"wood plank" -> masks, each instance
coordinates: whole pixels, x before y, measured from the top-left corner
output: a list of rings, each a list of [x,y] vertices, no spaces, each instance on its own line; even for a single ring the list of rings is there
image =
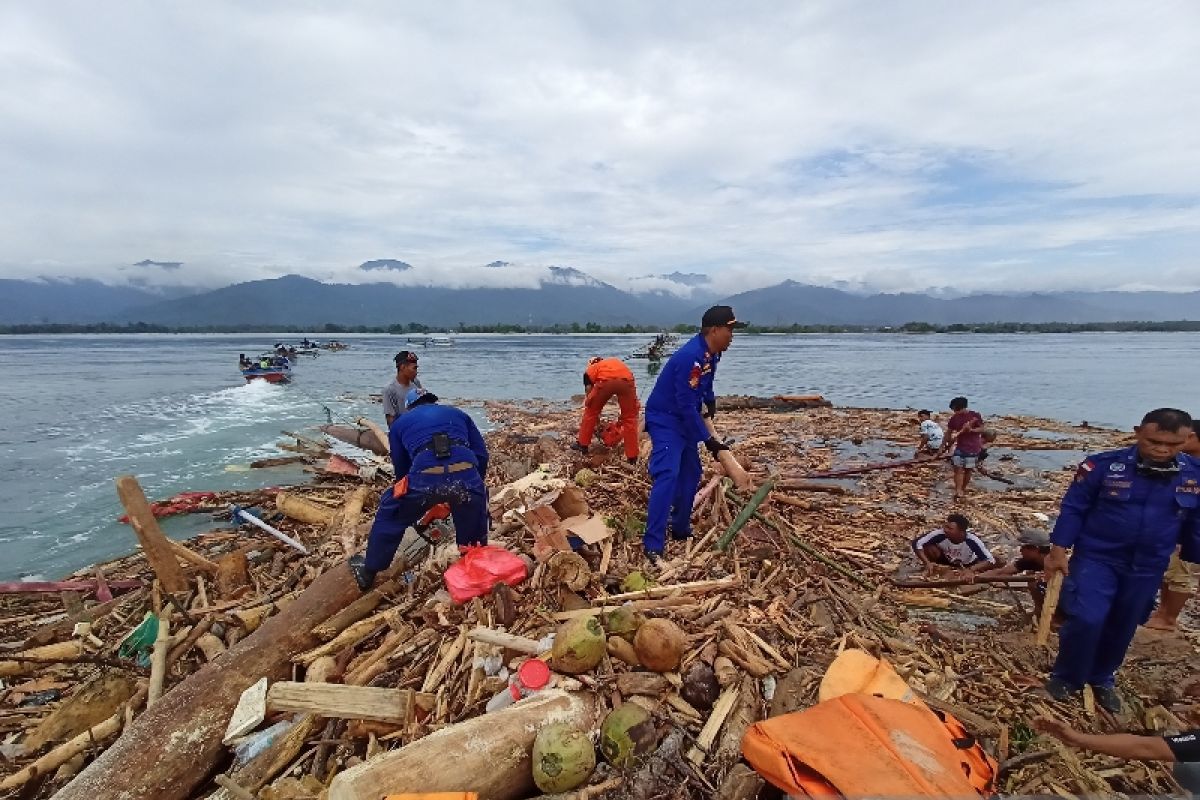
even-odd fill
[[[696,740],[696,747],[691,748],[687,755],[688,760],[697,765],[703,763],[706,753],[710,750],[727,718],[738,701],[740,694],[740,684],[734,684],[724,690],[714,705],[709,717]]]
[[[739,580],[733,576],[721,579],[697,581],[663,586],[651,587],[641,591],[630,592],[604,597],[602,602],[609,603],[631,599],[661,598],[669,596],[677,592],[685,594],[694,594],[733,588],[739,585]]]
[[[337,684],[285,682],[271,684],[266,699],[268,711],[295,712],[307,713],[329,718],[360,719],[399,724],[405,724],[417,707],[417,693],[411,690]],[[434,696],[428,693],[423,699],[430,703]]]
[[[165,591],[172,593],[187,591],[188,583],[175,554],[152,512],[142,489],[136,478],[131,475],[123,475],[116,479],[117,494],[128,515],[130,523],[151,567]]]

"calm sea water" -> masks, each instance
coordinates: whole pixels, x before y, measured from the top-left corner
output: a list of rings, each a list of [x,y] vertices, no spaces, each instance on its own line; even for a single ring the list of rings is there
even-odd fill
[[[360,398],[380,391],[392,376],[391,355],[406,346],[406,336],[343,336],[353,349],[300,360],[292,386],[245,385],[236,369],[237,353],[256,354],[280,338],[269,335],[0,336],[0,581],[35,575],[50,577],[132,550],[135,540],[129,528],[114,521],[121,511],[112,485],[115,475],[136,473],[152,500],[187,490],[255,488],[305,480],[299,469],[226,471],[257,458],[283,455],[273,447],[282,429],[300,431],[326,421],[325,407],[339,420],[367,414],[383,423],[381,408]],[[1151,406],[1174,405],[1200,412],[1200,371],[1194,367],[1200,334],[739,336],[721,365],[716,388],[723,394],[821,393],[838,405],[944,409],[950,397],[964,393],[982,413],[1021,413],[1129,427]],[[581,391],[581,372],[588,355],[627,355],[651,337],[645,334],[624,336],[457,335],[454,347],[420,349],[422,382],[444,397],[475,399],[566,398]],[[181,536],[213,525],[206,515],[165,520],[167,532]],[[647,376],[639,381],[643,398],[652,384]],[[644,375],[645,362],[630,362]]]

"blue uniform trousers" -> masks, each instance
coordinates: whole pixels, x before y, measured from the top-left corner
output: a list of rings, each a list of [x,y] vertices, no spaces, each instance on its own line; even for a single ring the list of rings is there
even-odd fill
[[[645,550],[661,554],[664,549],[669,518],[674,537],[683,538],[691,534],[692,504],[702,476],[702,468],[697,446],[676,425],[659,423],[647,415],[646,428],[653,445],[648,465],[652,483],[648,504],[646,529],[643,543]]]
[[[1069,564],[1070,573],[1063,582],[1062,603],[1066,619],[1059,632],[1059,651],[1051,674],[1077,690],[1087,683],[1095,687],[1113,687],[1116,673],[1138,628],[1149,617],[1163,574],[1132,573],[1128,566],[1093,559],[1074,557]]]
[[[432,506],[442,503],[449,503],[459,546],[487,544],[489,518],[487,492],[477,471],[473,469],[460,472],[440,475],[410,474],[408,491],[398,499],[390,486],[383,494],[369,536],[365,560],[365,568],[374,572],[382,572],[389,567],[407,528],[415,524]]]

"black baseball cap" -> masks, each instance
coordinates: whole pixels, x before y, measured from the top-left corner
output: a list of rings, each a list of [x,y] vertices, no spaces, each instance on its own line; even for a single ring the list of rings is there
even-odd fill
[[[394,361],[398,368],[401,364],[409,363],[415,364],[419,361],[416,353],[406,350],[401,350],[394,357]]]
[[[704,313],[701,324],[702,328],[725,326],[733,328],[743,328],[747,327],[748,323],[738,321],[731,306],[725,305],[718,305],[710,308]]]

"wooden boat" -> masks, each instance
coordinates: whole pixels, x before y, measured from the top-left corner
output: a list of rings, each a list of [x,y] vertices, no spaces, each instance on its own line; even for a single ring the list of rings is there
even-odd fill
[[[251,368],[240,370],[247,383],[257,380],[263,380],[269,383],[291,383],[291,368],[288,366],[273,366],[268,368],[264,368],[260,366],[255,366]]]

